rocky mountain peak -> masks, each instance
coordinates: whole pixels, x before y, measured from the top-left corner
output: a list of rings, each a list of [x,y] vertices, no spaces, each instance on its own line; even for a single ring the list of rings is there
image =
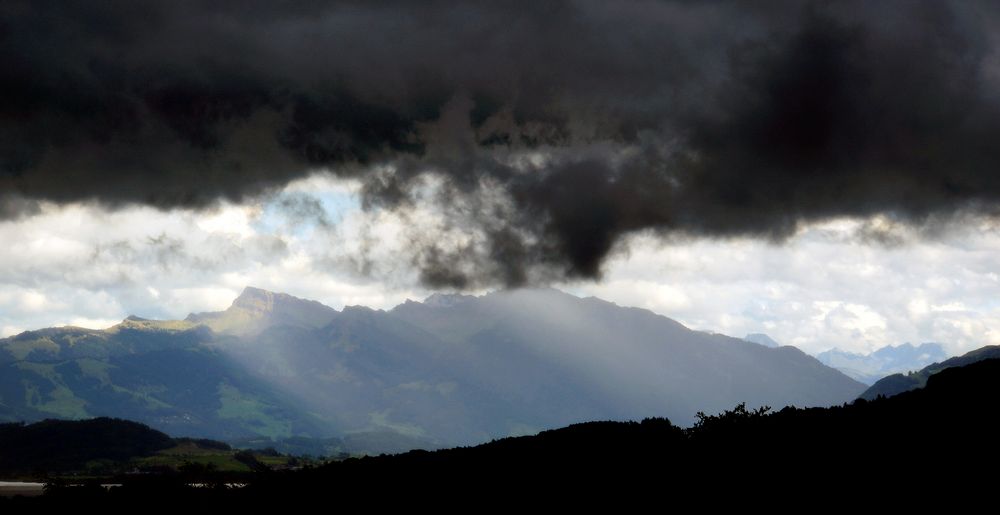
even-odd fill
[[[330,322],[336,316],[337,311],[316,301],[308,300],[281,293],[277,293],[254,287],[247,286],[227,310],[221,312],[192,314],[186,319],[191,322],[204,324],[216,331],[240,334],[254,333],[273,325],[292,325],[310,327],[320,327]]]

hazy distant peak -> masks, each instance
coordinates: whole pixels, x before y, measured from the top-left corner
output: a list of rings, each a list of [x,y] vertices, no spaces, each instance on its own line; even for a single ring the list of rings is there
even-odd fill
[[[265,314],[300,309],[319,310],[329,312],[335,312],[335,310],[316,301],[297,297],[284,293],[275,292],[248,286],[242,292],[233,302],[228,310],[244,310],[254,313]]]
[[[371,308],[371,307],[360,305],[350,305],[343,308],[341,312],[344,315],[348,315],[363,316],[370,315],[378,313],[383,313],[385,310]]]
[[[745,336],[743,340],[765,346],[766,347],[775,348],[780,347],[780,344],[768,335],[763,333],[750,333]]]
[[[934,359],[946,359],[947,355],[941,344],[932,342],[927,342],[916,345],[908,342],[901,345],[895,346],[885,346],[871,353],[872,356],[883,356],[897,359],[903,356],[915,358],[926,355]]]
[[[423,302],[424,305],[431,307],[451,307],[464,302],[477,298],[471,295],[439,293],[434,293],[426,298]]]
[[[273,311],[276,303],[312,302],[282,293],[277,293],[253,287],[247,286],[233,302],[229,309],[245,309],[253,311],[268,312]]]
[[[886,376],[897,373],[918,370],[932,363],[949,358],[948,354],[940,344],[931,342],[916,345],[905,343],[897,346],[887,345],[867,354],[852,353],[835,348],[815,355],[823,363],[838,369],[860,381],[871,384]]]
[[[568,298],[581,301],[580,297],[550,286],[538,286],[540,287],[499,290],[491,292],[486,296],[496,296],[507,295],[516,296],[523,295],[539,297]]]
[[[275,304],[276,297],[285,295],[247,286],[243,291],[233,302],[227,311],[240,310],[244,310],[252,314],[261,315],[268,313],[273,312]],[[286,300],[278,298],[278,303]],[[287,296],[293,299],[295,297]]]
[[[252,286],[246,286],[237,298],[233,302],[234,305],[242,302],[255,300],[256,299],[265,299],[269,297],[273,297],[276,293]]]

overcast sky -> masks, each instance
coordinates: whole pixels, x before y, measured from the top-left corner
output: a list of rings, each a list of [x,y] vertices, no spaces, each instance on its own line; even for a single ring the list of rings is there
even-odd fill
[[[163,318],[224,307],[248,284],[327,302],[385,307],[435,291],[551,286],[655,310],[696,328],[736,335],[758,331],[813,352],[832,347],[861,351],[904,342],[940,341],[954,352],[998,342],[995,269],[1000,193],[1000,9],[994,1],[683,1],[665,0],[506,2],[287,2],[6,0],[0,11],[0,334],[65,323],[101,328],[129,314]]]

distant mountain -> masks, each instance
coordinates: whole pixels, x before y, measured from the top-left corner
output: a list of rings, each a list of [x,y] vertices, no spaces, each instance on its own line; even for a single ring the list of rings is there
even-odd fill
[[[865,387],[792,347],[766,348],[721,335],[693,331],[672,320],[641,309],[621,307],[595,298],[582,299],[552,289],[497,292],[480,297],[436,294],[421,302],[409,301],[389,311],[350,306],[339,312],[315,302],[248,287],[225,312],[193,314],[181,321],[155,321],[132,317],[105,331],[65,328],[32,331],[0,340],[0,420],[36,420],[48,417],[78,418],[102,415],[134,419],[169,433],[230,439],[266,437],[279,442],[293,437],[338,438],[349,448],[368,451],[476,443],[499,437],[524,434],[586,420],[666,416],[680,425],[693,423],[697,410],[717,411],[744,401],[751,405],[829,406],[855,398]]]
[[[744,338],[744,340],[749,342],[754,343],[765,346],[765,347],[774,348],[780,347],[781,345],[770,337],[769,335],[761,333],[753,333],[747,334]]]
[[[1000,345],[986,346],[972,351],[961,356],[951,358],[938,363],[931,364],[918,371],[905,374],[896,374],[890,375],[878,381],[860,395],[861,399],[872,400],[880,396],[890,397],[906,391],[922,388],[927,384],[930,377],[944,370],[955,367],[961,367],[981,361],[1000,358]]]
[[[882,378],[892,374],[918,370],[934,362],[948,358],[948,355],[939,343],[924,343],[917,346],[907,343],[896,346],[886,346],[868,354],[861,354],[846,352],[835,348],[816,355],[817,359],[827,365],[837,369],[849,376],[863,383],[870,385]]]

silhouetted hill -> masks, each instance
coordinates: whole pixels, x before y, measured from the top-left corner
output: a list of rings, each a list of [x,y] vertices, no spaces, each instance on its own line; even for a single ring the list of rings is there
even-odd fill
[[[930,377],[948,368],[964,366],[984,360],[1000,358],[1000,346],[987,346],[969,352],[961,356],[954,357],[941,362],[929,365],[919,371],[906,374],[893,374],[878,381],[861,394],[860,398],[871,400],[881,395],[888,397],[907,391],[923,387],[928,381]]]
[[[81,421],[47,420],[27,425],[16,423],[0,424],[0,473],[6,474],[42,471],[49,473],[72,470],[82,470],[90,460],[105,460],[122,461],[137,456],[144,456],[175,445],[175,441],[167,435],[142,424],[126,420],[107,418],[96,418]]]
[[[407,302],[387,312],[356,306],[337,311],[316,302],[248,287],[225,312],[194,314],[181,321],[158,321],[132,317],[107,330],[62,328],[28,332],[0,341],[0,420],[38,420],[49,417],[78,418],[110,416],[132,419],[171,433],[214,438],[282,441],[291,438],[315,438],[327,449],[334,438],[343,445],[336,452],[380,452],[479,443],[500,437],[527,434],[589,420],[629,420],[657,413],[685,426],[695,421],[696,411],[720,411],[743,401],[752,405],[828,406],[855,398],[865,387],[792,347],[768,348],[718,334],[693,331],[668,318],[641,309],[627,308],[594,298],[583,299],[555,290],[517,290],[474,296],[434,294],[424,302]]]
[[[926,388],[891,397],[828,408],[788,408],[768,413],[739,406],[715,415],[701,415],[693,427],[684,431],[664,419],[648,419],[638,422],[595,422],[575,425],[530,436],[503,439],[474,447],[347,460],[330,464],[308,476],[294,476],[295,485],[334,484],[364,492],[367,484],[414,493],[442,484],[471,496],[495,496],[502,492],[516,497],[578,495],[600,497],[616,491],[612,498],[624,500],[631,496],[657,497],[668,494],[674,502],[716,492],[725,496],[737,491],[769,499],[792,498],[802,494],[835,491],[837,496],[862,495],[862,491],[850,492],[850,484],[862,480],[856,464],[877,461],[891,467],[913,465],[915,470],[873,471],[871,481],[881,488],[899,488],[866,493],[902,503],[911,500],[904,488],[919,485],[969,488],[986,477],[976,463],[993,463],[1000,451],[990,444],[1000,427],[992,407],[1000,400],[1000,360],[993,359],[946,370],[931,377]],[[255,485],[263,496],[270,491],[296,492],[296,486],[279,481]]]

